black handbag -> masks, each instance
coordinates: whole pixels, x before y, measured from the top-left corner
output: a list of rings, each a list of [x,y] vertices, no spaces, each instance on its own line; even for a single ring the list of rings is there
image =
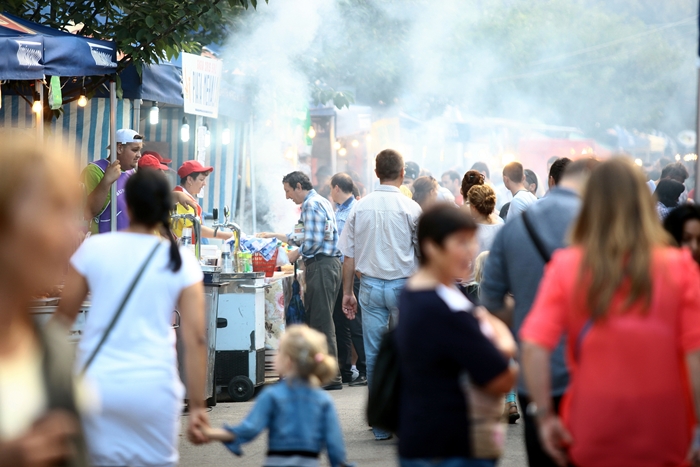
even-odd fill
[[[300,292],[300,285],[297,278],[297,265],[295,261],[294,266],[294,281],[292,285],[292,294],[291,299],[285,314],[286,320],[286,325],[288,326],[296,324],[304,324],[306,321],[306,313]]]
[[[369,425],[376,428],[396,433],[398,427],[400,381],[399,358],[398,351],[395,340],[395,331],[391,330],[382,337],[374,369],[369,387],[369,396],[367,408],[367,417]]]

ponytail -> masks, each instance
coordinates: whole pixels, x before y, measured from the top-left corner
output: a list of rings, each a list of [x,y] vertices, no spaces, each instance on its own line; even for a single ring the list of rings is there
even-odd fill
[[[304,325],[293,325],[288,327],[280,345],[280,351],[285,353],[295,365],[299,377],[307,380],[316,385],[324,385],[331,381],[338,373],[338,365],[334,357],[329,356],[326,336]]]
[[[170,229],[170,220],[169,216],[163,219],[162,229],[165,234],[169,238],[170,244],[170,249],[169,268],[174,272],[178,272],[182,265],[182,258],[180,254],[179,247],[175,236]]]
[[[313,370],[312,377],[315,377],[318,381],[318,385],[324,385],[332,381],[338,372],[338,365],[335,359],[327,354],[323,355],[319,353],[316,355],[317,359]],[[321,356],[321,358],[317,357]]]

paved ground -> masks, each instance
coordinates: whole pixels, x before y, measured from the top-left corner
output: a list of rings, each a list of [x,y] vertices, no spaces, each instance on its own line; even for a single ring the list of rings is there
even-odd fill
[[[332,391],[331,394],[335,400],[345,439],[349,460],[357,463],[358,467],[390,467],[397,466],[395,441],[376,442],[364,419],[364,406],[366,402],[367,388],[352,388],[345,386],[342,391]],[[257,467],[261,465],[267,446],[266,433],[244,448],[245,456],[241,458],[235,458],[223,446],[218,443],[201,447],[192,446],[182,437],[180,446],[181,458],[180,466],[185,467],[237,466],[246,467]],[[499,464],[500,467],[522,467],[527,465],[524,447],[522,425],[518,424],[508,426],[508,436],[506,454]],[[210,413],[212,426],[221,426],[224,422],[234,424],[242,420],[252,407],[253,401],[243,403],[219,403]],[[186,420],[183,416],[183,428]],[[324,461],[324,465],[329,465]]]

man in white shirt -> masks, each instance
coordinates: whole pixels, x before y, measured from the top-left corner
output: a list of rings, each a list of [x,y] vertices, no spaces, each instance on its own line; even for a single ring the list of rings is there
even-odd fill
[[[339,249],[345,257],[343,267],[343,311],[349,319],[354,319],[358,302],[353,291],[354,276],[356,271],[361,274],[359,300],[362,310],[362,321],[368,380],[370,384],[382,336],[388,330],[390,317],[397,312],[398,296],[406,281],[418,268],[417,223],[422,210],[417,203],[403,195],[400,190],[405,174],[403,157],[396,151],[387,148],[377,155],[375,172],[381,183],[376,190],[357,202],[347,219],[338,244]],[[373,429],[376,440],[390,439],[392,434],[378,429]]]
[[[503,172],[503,179],[505,187],[510,191],[513,196],[507,215],[506,222],[510,222],[524,211],[538,199],[525,187],[524,169],[522,164],[518,162],[511,162],[504,167]]]

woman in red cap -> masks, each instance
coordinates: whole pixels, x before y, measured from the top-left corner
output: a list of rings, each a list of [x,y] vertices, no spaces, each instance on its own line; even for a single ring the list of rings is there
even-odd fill
[[[188,194],[196,204],[196,210],[190,207],[186,208],[181,205],[177,206],[177,214],[194,213],[202,223],[202,208],[197,202],[197,196],[206,184],[206,178],[213,171],[213,167],[209,166],[204,166],[194,159],[183,163],[177,172],[180,179],[180,185],[175,187],[174,191]],[[219,230],[217,231],[209,227],[202,225],[201,230],[201,234],[203,238],[217,238],[226,240],[232,237],[233,233]],[[183,229],[192,227],[191,221],[180,220],[174,225],[173,232],[178,238],[182,237]]]

